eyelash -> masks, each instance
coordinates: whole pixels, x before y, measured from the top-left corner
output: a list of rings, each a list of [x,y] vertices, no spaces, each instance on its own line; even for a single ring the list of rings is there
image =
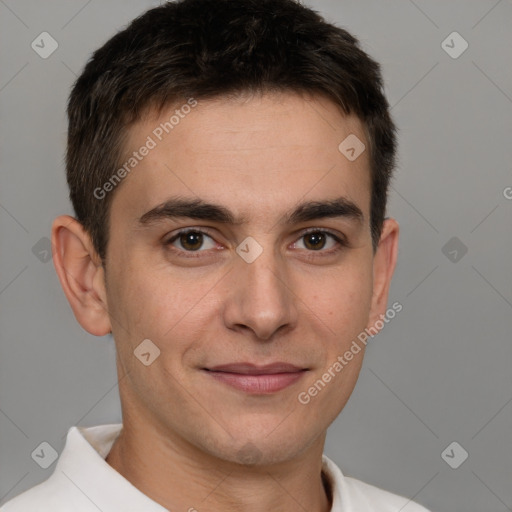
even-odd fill
[[[329,230],[316,228],[311,228],[301,233],[297,240],[299,240],[311,233],[328,235],[337,242],[335,248],[326,251],[321,249],[317,251],[311,250],[305,250],[311,254],[315,257],[330,256],[338,253],[344,248],[348,247],[348,244],[344,238],[340,237]],[[165,246],[170,248],[174,252],[178,253],[185,258],[195,258],[202,257],[202,253],[207,252],[202,250],[194,251],[189,251],[178,249],[172,246],[172,243],[178,239],[182,235],[188,233],[197,233],[205,235],[213,239],[213,237],[207,230],[196,228],[187,228],[179,231],[170,238],[164,242]]]

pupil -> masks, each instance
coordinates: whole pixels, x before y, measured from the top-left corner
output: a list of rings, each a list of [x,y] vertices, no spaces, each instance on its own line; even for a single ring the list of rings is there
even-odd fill
[[[320,233],[313,233],[307,235],[307,245],[312,245],[314,249],[319,249],[323,248],[325,240],[324,234]],[[311,240],[312,244],[309,244]],[[317,244],[320,242],[320,245]]]
[[[181,240],[183,247],[187,248],[194,251],[199,249],[202,245],[202,234],[195,232],[190,232],[182,235]]]

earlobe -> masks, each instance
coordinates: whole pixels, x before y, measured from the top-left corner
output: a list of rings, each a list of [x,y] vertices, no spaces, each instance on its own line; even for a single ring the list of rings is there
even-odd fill
[[[77,320],[86,331],[97,336],[102,336],[111,332],[111,326],[108,311],[105,286],[104,271],[99,258],[94,248],[89,235],[78,221],[70,216],[64,215],[56,218],[52,226],[52,245],[54,265],[62,287]]]
[[[398,253],[399,225],[394,219],[385,219],[378,247],[374,256],[373,267],[373,292],[370,316],[368,327],[373,326],[381,317],[386,312],[390,285],[396,264]]]

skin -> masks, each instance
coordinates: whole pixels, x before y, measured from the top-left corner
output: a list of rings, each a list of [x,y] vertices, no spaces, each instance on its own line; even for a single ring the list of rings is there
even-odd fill
[[[329,511],[332,502],[321,478],[321,461],[327,428],[343,409],[356,383],[365,350],[357,355],[305,406],[296,397],[318,380],[364,329],[370,327],[386,311],[389,286],[396,262],[399,230],[395,219],[385,219],[379,246],[374,253],[370,233],[370,179],[368,150],[351,163],[337,148],[341,141],[352,132],[369,147],[359,118],[345,115],[327,99],[287,93],[202,100],[138,165],[115,190],[110,215],[110,232],[105,269],[80,224],[70,216],[58,216],[53,225],[54,262],[63,288],[79,323],[90,333],[101,337],[112,330],[117,349],[117,365],[124,426],[106,461],[146,495],[170,510],[255,511]],[[307,369],[296,383],[276,393],[251,395],[213,379],[204,368],[241,361],[263,365],[281,360]],[[238,225],[186,218],[165,218],[143,225],[138,221],[143,214],[175,195],[220,204],[246,220]],[[322,218],[291,225],[281,222],[281,217],[304,201],[327,201],[341,196],[354,203],[363,213],[361,221],[350,217]],[[140,147],[158,124],[170,118],[176,105],[159,116],[152,111],[129,129],[126,154]],[[165,243],[182,228],[208,229],[199,251],[188,251],[179,238],[170,245]],[[234,250],[249,235],[261,245],[263,252],[253,263],[246,263]],[[158,358],[146,367],[133,353],[143,339],[149,339],[161,350]],[[347,240],[345,248],[326,235],[325,245],[303,234],[309,228],[327,230]],[[326,254],[338,246],[339,252]]]

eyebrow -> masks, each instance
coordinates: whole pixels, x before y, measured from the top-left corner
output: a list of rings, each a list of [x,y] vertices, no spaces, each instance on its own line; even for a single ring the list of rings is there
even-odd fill
[[[168,200],[143,214],[138,221],[140,225],[148,225],[167,219],[187,218],[217,222],[225,224],[240,225],[247,222],[247,218],[242,216],[237,217],[228,209],[224,206],[206,202],[200,199],[190,199],[175,197]],[[362,210],[353,202],[342,196],[335,199],[323,201],[309,201],[301,203],[291,211],[286,213],[281,218],[279,222],[290,225],[325,218],[334,218],[339,217],[357,221],[359,223],[363,223],[364,217]]]

